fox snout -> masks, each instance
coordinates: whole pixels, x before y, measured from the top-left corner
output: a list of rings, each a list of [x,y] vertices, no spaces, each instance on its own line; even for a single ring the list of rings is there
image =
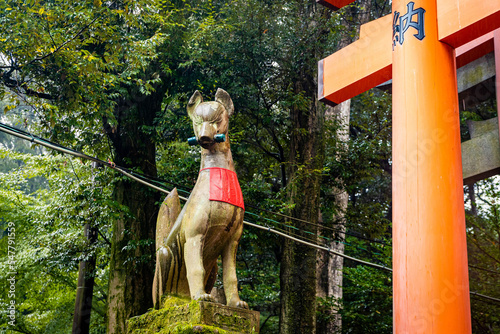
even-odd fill
[[[215,142],[214,137],[216,133],[216,130],[214,126],[209,122],[203,122],[200,129],[199,134],[199,138],[198,140],[200,145],[203,147],[209,146]]]

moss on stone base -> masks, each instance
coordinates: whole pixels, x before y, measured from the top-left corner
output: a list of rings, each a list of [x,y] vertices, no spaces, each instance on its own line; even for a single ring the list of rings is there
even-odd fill
[[[220,328],[215,327],[207,325],[197,324],[183,324],[181,323],[176,326],[172,329],[172,333],[175,334],[225,334],[229,333],[229,332]]]
[[[215,333],[219,334],[254,333],[258,333],[259,328],[259,313],[254,311],[232,308],[222,305],[213,303],[197,301],[177,297],[169,296],[162,299],[161,303],[162,307],[158,310],[151,310],[145,314],[129,319],[128,324],[128,334],[188,334],[195,333],[210,334]]]

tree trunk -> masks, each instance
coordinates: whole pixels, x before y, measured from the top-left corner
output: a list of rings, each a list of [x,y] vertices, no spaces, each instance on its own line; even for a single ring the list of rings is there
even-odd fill
[[[115,198],[118,203],[128,208],[129,213],[122,213],[122,217],[114,222],[111,251],[110,274],[108,292],[107,333],[116,333],[121,334],[127,332],[126,322],[130,317],[142,314],[152,307],[152,285],[154,276],[155,230],[157,213],[158,209],[156,203],[159,199],[158,193],[135,181],[121,178],[115,185]],[[143,131],[143,126],[152,126],[154,118],[160,110],[164,90],[158,89],[156,93],[146,97],[137,94],[135,98],[131,98],[118,104],[116,111],[118,126],[114,127],[105,124],[105,129],[114,146],[116,154],[115,161],[118,165],[136,169],[147,175],[156,176],[155,145],[150,134]]]
[[[77,286],[77,291],[75,301],[75,308],[72,331],[72,334],[89,334],[93,294],[94,282],[94,272],[96,263],[96,259],[93,254],[89,259],[81,261],[79,265],[79,274]],[[85,223],[84,232],[90,246],[94,244],[97,240],[97,228],[88,226],[90,225]]]
[[[89,258],[80,262],[79,267],[79,273],[75,303],[75,308],[73,322],[72,334],[88,334],[89,332],[91,316],[94,282],[96,259],[95,254],[92,254]],[[91,247],[97,242],[98,234],[98,230],[96,226],[92,227],[87,223],[84,227],[84,234],[88,241],[89,248]],[[103,167],[96,162],[92,162],[92,167],[95,169]],[[94,184],[94,177],[91,178]]]
[[[335,255],[323,252],[319,254],[317,263],[318,273],[317,295],[321,298],[330,298],[338,301],[343,298],[343,292],[342,288],[343,280],[343,258]],[[346,144],[345,149],[348,149],[350,112],[351,100],[347,100],[334,107],[328,107],[325,113],[325,119],[330,120],[334,119],[338,121],[339,125],[337,132],[337,139]],[[339,189],[332,189],[335,194],[334,203],[338,213],[333,217],[333,221],[338,222],[335,226],[337,233],[329,233],[325,231],[319,234],[325,235],[333,240],[344,240],[346,229],[344,217],[347,209],[349,195],[345,190]],[[318,324],[318,333],[325,334],[340,333],[342,328],[342,321],[338,305],[324,310],[327,321]],[[352,8],[355,12],[351,14],[356,25],[357,35],[359,35],[359,26],[369,22],[372,4],[372,0],[358,0],[358,6],[359,10]],[[332,241],[326,246],[340,253],[344,253],[345,247],[343,243]],[[348,46],[352,41],[349,33],[340,38],[338,50]]]
[[[295,107],[291,110],[292,129],[290,151],[289,181],[288,186],[289,190],[288,195],[292,216],[314,223],[318,223],[321,174],[324,160],[323,125],[324,121],[323,108],[318,105],[314,80],[307,80],[308,76],[304,74],[302,82],[296,82],[295,93],[305,92],[311,100],[306,110]],[[281,291],[281,302],[280,333],[316,333],[316,263],[317,249],[285,239],[280,273]],[[310,238],[311,234],[305,234],[306,231],[317,235],[317,226],[296,221],[290,223],[299,229],[302,237]]]
[[[471,214],[474,216],[478,216],[477,206],[476,203],[474,185],[475,185],[474,183],[467,186],[469,198],[471,202]]]
[[[326,299],[340,300],[343,296],[342,283],[343,285],[343,257],[324,252],[320,252],[318,256],[317,265],[318,274],[317,291],[317,296]],[[327,247],[342,254],[344,253],[344,243],[340,242],[335,242],[334,240],[344,240],[346,230],[345,223],[343,219],[347,208],[348,200],[348,193],[342,189],[332,189],[335,195],[334,204],[337,209],[333,221],[338,223],[334,226],[338,233],[332,233],[327,230],[319,232],[333,241],[327,242]],[[333,108],[329,106],[325,114],[325,119],[337,119],[339,123],[339,128],[337,131],[337,139],[346,144],[345,149],[347,149],[349,138],[350,99]],[[325,320],[318,323],[318,333],[324,334],[337,333],[341,331],[342,322],[338,305],[324,310]]]

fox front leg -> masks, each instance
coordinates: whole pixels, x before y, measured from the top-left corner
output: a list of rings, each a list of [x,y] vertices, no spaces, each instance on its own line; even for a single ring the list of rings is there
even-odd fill
[[[241,226],[226,246],[223,251],[222,257],[223,267],[223,281],[224,289],[228,306],[249,309],[248,304],[239,298],[238,289],[238,284],[236,272],[236,254],[239,240],[241,236],[243,226],[241,223]]]
[[[198,235],[187,237],[184,247],[184,254],[187,276],[191,297],[192,299],[205,301],[214,302],[214,298],[209,294],[205,292],[205,272],[202,255],[203,255],[203,234],[198,234]]]

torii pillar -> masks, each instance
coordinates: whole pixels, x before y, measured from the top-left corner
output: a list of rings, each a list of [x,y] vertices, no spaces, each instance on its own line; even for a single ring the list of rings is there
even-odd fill
[[[393,249],[394,333],[471,333],[470,305],[461,156],[455,48],[500,27],[500,0],[392,0],[393,14],[361,26],[360,40],[319,62],[319,99],[330,104],[337,104],[385,81],[392,77],[393,111]],[[354,0],[320,0],[334,9],[344,6]]]
[[[403,44],[396,40],[393,55],[393,241],[394,291],[394,329],[396,333],[471,333],[470,303],[461,152],[458,96],[454,49],[438,39],[437,14],[436,0],[419,0],[415,9],[421,9],[425,35],[416,37],[406,32]],[[406,13],[406,0],[393,1],[393,12]]]

